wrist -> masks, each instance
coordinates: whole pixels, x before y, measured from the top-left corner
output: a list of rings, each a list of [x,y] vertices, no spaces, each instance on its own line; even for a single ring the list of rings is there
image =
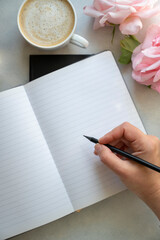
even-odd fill
[[[142,199],[152,210],[158,218],[160,221],[160,187],[159,189],[148,196],[147,197],[143,197]]]

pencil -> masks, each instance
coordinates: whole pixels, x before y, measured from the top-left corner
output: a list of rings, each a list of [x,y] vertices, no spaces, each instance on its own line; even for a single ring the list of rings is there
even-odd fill
[[[113,152],[114,152],[129,159],[134,161],[138,163],[155,171],[160,173],[160,167],[153,164],[147,161],[135,156],[124,151],[122,151],[122,150],[110,145],[111,144],[103,144],[106,146]],[[96,144],[100,142],[97,141],[99,140],[97,139],[96,138],[83,135],[85,137],[92,142]]]

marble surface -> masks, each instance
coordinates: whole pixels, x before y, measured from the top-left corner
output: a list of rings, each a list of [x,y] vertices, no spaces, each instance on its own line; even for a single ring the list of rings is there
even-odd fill
[[[29,54],[78,54],[97,53],[108,49],[112,51],[122,74],[142,120],[148,133],[160,137],[160,95],[156,92],[144,86],[137,84],[131,77],[131,65],[124,66],[118,63],[118,59],[120,55],[120,49],[119,42],[122,37],[117,27],[113,45],[111,42],[112,28],[102,28],[96,31],[92,29],[93,23],[93,19],[83,14],[83,6],[91,4],[93,0],[72,0],[78,15],[78,21],[76,33],[81,35],[88,39],[90,43],[89,47],[85,49],[69,44],[63,48],[55,51],[47,51],[41,50],[30,45],[23,39],[18,30],[17,23],[17,16],[18,10],[23,1],[21,0],[0,0],[0,91],[6,90],[28,82],[29,74]],[[54,239],[58,240],[87,239],[106,239],[111,240],[113,239],[126,240],[130,239],[141,240],[159,239],[160,233],[159,223],[157,219],[147,206],[132,193],[127,190],[83,210],[79,213],[74,213],[56,221],[13,238],[13,240],[30,239],[49,240]],[[144,38],[145,32],[149,24],[153,22],[160,23],[160,16],[144,21],[144,29],[136,36],[141,42]]]

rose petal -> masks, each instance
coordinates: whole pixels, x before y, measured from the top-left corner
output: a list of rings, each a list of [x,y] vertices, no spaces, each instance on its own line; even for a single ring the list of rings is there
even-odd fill
[[[152,46],[159,47],[160,45],[160,36],[157,36],[157,37],[153,39],[152,44]]]
[[[137,1],[133,3],[133,6],[138,10],[144,9],[147,5],[149,8],[152,8],[154,4],[153,5],[153,1],[158,1],[156,0],[151,0],[149,4],[149,1],[147,0],[143,1]]]
[[[115,4],[110,1],[104,0],[94,0],[93,6],[99,11],[103,11],[115,5]]]
[[[156,82],[160,80],[160,70],[158,71],[157,71],[153,80],[153,82]]]
[[[151,48],[144,49],[142,52],[146,57],[153,58],[160,58],[160,47],[149,47]]]
[[[89,16],[97,18],[102,17],[104,14],[96,10],[94,7],[90,6],[85,6],[83,9],[84,13]]]
[[[119,28],[122,33],[122,34],[133,35],[137,33],[142,27],[142,23],[141,20],[137,17],[129,17],[126,19],[121,23]]]
[[[134,50],[132,54],[131,60],[134,61],[134,59],[138,53],[140,53],[142,45],[143,44],[141,44],[137,46]]]
[[[100,27],[109,26],[110,28],[111,25],[107,22],[101,23],[101,17],[99,18],[95,18],[93,26],[93,29],[96,30],[100,28]]]
[[[151,58],[149,58],[145,56],[144,55],[141,51],[140,53],[135,56],[134,61],[132,61],[132,66],[135,71],[142,71],[146,68],[152,65],[156,62],[157,62],[157,59]]]
[[[153,9],[145,10],[145,9],[142,11],[137,12],[132,15],[135,16],[142,18],[140,19],[146,19],[154,16],[158,14],[160,14],[160,8],[155,8]]]
[[[154,4],[158,1],[160,0],[140,0],[134,1],[132,0],[133,6],[136,7],[143,8],[147,6],[149,8],[153,8]]]
[[[146,67],[153,64],[153,63],[157,62],[157,58],[150,58],[144,55],[144,53],[143,53],[144,51],[141,51],[141,48],[142,44],[139,45],[139,46],[134,49],[131,60],[132,60],[132,63],[134,70],[139,71],[137,70],[142,70],[141,69],[137,69],[137,64],[138,65],[142,63],[141,62],[145,65],[146,65]],[[138,67],[139,68],[139,65]]]
[[[160,26],[156,25],[157,24],[153,24],[151,25],[150,25],[147,31],[145,39],[142,45],[142,49],[144,49],[152,46],[152,40],[158,36],[156,35],[160,35]]]
[[[160,81],[157,82],[152,84],[151,87],[151,88],[155,90],[159,93],[160,93]]]
[[[149,66],[143,69],[141,72],[144,73],[148,71],[154,70],[160,67],[160,60],[157,61]]]
[[[142,73],[138,71],[132,71],[132,78],[136,80],[137,82],[142,83],[146,85],[151,85],[153,83],[153,79],[156,73],[156,71],[153,71],[149,73]]]
[[[124,10],[129,12],[134,13],[136,12],[136,9],[131,5],[133,4],[125,4],[127,5],[119,4],[117,1],[116,6],[117,10],[119,11],[123,10],[122,11]]]
[[[107,14],[108,20],[109,22],[115,24],[120,24],[129,16],[135,11],[134,8],[130,7],[124,8],[125,7],[121,8],[117,6],[116,6],[114,10],[113,12],[113,10],[108,12],[108,16]]]
[[[141,52],[138,54],[134,56],[136,57],[132,58],[132,66],[135,71],[138,71],[140,69],[137,69],[137,66],[141,63],[144,56],[145,55]]]

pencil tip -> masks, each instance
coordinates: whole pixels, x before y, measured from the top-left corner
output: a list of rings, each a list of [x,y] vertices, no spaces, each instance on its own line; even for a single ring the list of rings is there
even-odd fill
[[[85,135],[82,135],[89,140],[90,140],[90,137],[89,137]]]

